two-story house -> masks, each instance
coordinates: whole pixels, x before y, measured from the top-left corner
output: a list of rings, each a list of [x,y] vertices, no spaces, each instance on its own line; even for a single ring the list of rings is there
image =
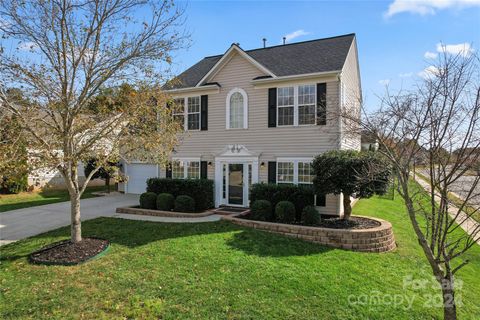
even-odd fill
[[[177,106],[174,116],[184,125],[185,132],[182,142],[172,156],[172,168],[166,168],[144,163],[124,164],[124,170],[129,179],[123,188],[126,193],[141,193],[145,191],[145,182],[148,177],[207,178],[215,181],[215,206],[249,206],[249,186],[256,182],[307,184],[312,183],[311,162],[316,155],[332,149],[360,149],[360,135],[345,134],[343,122],[339,114],[347,105],[359,109],[361,98],[360,78],[355,34],[334,37],[244,51],[238,44],[234,44],[222,55],[206,57],[182,73],[165,89],[172,95]],[[321,214],[342,215],[342,196],[328,195],[324,196],[318,195],[315,202]]]

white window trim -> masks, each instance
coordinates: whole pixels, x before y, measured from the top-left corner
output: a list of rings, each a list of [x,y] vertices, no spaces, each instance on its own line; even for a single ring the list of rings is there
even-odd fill
[[[248,129],[248,96],[246,92],[246,91],[241,88],[236,87],[231,90],[227,95],[226,100],[226,129],[236,130],[239,129]],[[235,93],[240,93],[243,97],[243,128],[230,128],[230,102],[231,96]]]
[[[317,123],[317,89],[315,83],[304,83],[300,84],[277,87],[276,111],[276,123],[277,127],[282,127],[315,126]],[[298,86],[306,86],[308,85],[313,85],[315,88],[315,124],[299,124],[299,107],[298,98],[299,98],[298,91],[299,93]],[[286,107],[292,107],[290,106],[279,106],[278,101],[279,101],[278,96],[278,88],[288,88],[293,86],[294,90],[294,103],[293,107],[294,109],[294,120],[293,125],[279,125],[279,108]]]
[[[197,179],[200,179],[201,171],[200,173],[201,169],[200,158],[172,158],[172,162],[182,162],[184,163],[183,170],[183,178],[176,178],[179,179],[188,179],[188,167],[186,164],[186,163],[193,162],[198,162],[199,164],[199,175]],[[173,171],[173,167],[172,170]],[[172,173],[173,176],[173,172]]]
[[[183,113],[184,119],[183,127],[184,131],[200,131],[201,129],[201,96],[187,96],[189,97],[180,97],[174,98],[174,100],[178,100],[183,99],[184,101],[184,109]],[[199,107],[200,105],[199,112],[198,111],[199,117],[199,128],[197,129],[188,129],[188,113],[189,115],[188,108],[188,98],[196,98],[198,97],[199,101]],[[172,115],[179,115],[182,113],[174,113],[173,111]],[[193,114],[197,114],[198,113],[191,113]]]
[[[298,185],[299,184],[298,179],[298,163],[301,162],[313,162],[313,158],[309,157],[305,157],[307,158],[277,158],[276,161],[277,165],[276,166],[276,176],[277,184],[279,183],[283,184],[287,184],[294,183],[292,184]],[[278,163],[280,162],[291,162],[294,164],[293,167],[293,182],[288,182],[278,181]],[[313,184],[311,183],[300,183],[303,184]]]

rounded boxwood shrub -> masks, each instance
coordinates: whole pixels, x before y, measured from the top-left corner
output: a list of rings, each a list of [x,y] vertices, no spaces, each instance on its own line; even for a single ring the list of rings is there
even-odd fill
[[[151,192],[145,192],[140,195],[140,207],[146,209],[156,209],[156,202],[157,196],[155,193]]]
[[[254,201],[251,207],[251,215],[252,219],[256,220],[263,221],[267,220],[268,221],[272,220],[273,217],[272,212],[272,206],[269,200],[257,200],[255,201]]]
[[[286,223],[294,222],[295,220],[295,207],[293,203],[289,201],[281,201],[279,202],[278,202],[275,208],[275,214],[278,221]]]
[[[179,195],[175,200],[174,207],[174,211],[179,212],[194,212],[195,210],[195,201],[192,197],[185,195]]]
[[[173,208],[175,199],[173,195],[169,193],[161,193],[157,196],[156,203],[156,208],[159,210],[167,211],[171,211]]]
[[[316,210],[314,206],[307,206],[303,209],[302,216],[302,220],[304,224],[309,225],[318,225],[320,222],[320,213]]]

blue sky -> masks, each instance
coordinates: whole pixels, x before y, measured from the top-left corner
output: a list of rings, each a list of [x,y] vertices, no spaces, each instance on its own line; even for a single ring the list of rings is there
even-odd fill
[[[310,1],[306,2],[292,1],[191,1],[179,3],[186,6],[186,26],[192,35],[192,46],[188,49],[175,53],[174,70],[179,72],[187,68],[205,56],[220,54],[226,51],[232,42],[238,42],[244,50],[262,47],[262,37],[267,38],[267,45],[276,45],[281,43],[283,36],[297,32],[300,36],[294,38],[289,42],[296,42],[356,32],[359,49],[360,65],[365,104],[370,108],[375,108],[378,100],[375,96],[383,94],[387,82],[392,90],[396,90],[403,86],[407,88],[419,79],[418,73],[433,63],[425,55],[433,57],[437,51],[437,44],[441,42],[454,52],[459,48],[450,45],[472,44],[475,51],[480,50],[480,0],[425,0],[413,1],[389,0],[387,1]]]

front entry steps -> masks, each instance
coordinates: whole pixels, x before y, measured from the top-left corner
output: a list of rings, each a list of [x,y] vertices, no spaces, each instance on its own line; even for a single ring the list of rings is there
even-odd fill
[[[246,213],[250,210],[249,208],[239,207],[224,206],[220,206],[219,208],[212,210],[215,214],[222,215],[240,215]]]

